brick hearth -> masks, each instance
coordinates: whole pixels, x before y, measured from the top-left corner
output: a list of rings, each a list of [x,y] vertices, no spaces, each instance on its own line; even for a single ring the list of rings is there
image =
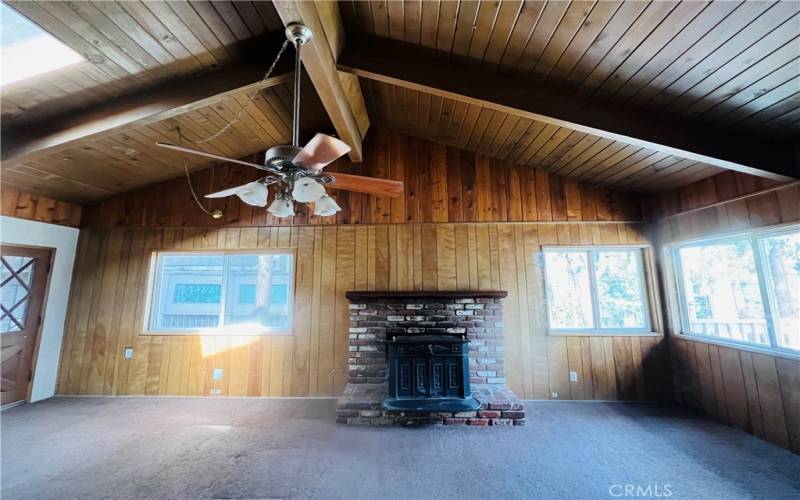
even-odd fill
[[[349,382],[338,402],[336,416],[337,422],[355,425],[413,425],[428,424],[492,426],[525,425],[524,406],[507,386],[505,377],[502,302],[505,292],[347,292],[350,301],[349,360]],[[400,412],[383,410],[382,404],[388,393],[387,376],[386,341],[400,335],[438,335],[442,334],[465,336],[469,341],[469,372],[473,396],[481,402],[480,410],[469,412]]]

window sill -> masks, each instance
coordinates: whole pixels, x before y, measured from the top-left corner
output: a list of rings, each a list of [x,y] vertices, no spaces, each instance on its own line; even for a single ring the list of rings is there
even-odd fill
[[[549,331],[548,336],[577,337],[662,337],[663,335],[657,332],[649,332],[601,331]]]
[[[682,333],[673,333],[672,336],[685,340],[736,349],[744,351],[792,360],[796,361],[800,361],[800,353],[794,353],[786,351],[777,350],[767,347],[759,347],[759,346],[740,343],[705,336],[693,335],[689,335]]]

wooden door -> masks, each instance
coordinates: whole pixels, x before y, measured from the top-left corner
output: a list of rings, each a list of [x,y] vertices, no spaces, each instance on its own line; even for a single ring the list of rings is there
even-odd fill
[[[1,245],[0,250],[0,392],[2,405],[28,399],[30,382],[33,374],[33,358],[42,317],[45,291],[51,256],[51,250]]]

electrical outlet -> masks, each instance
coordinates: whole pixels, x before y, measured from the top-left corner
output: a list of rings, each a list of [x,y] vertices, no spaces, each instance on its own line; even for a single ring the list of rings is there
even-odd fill
[[[124,358],[126,359],[130,359],[133,357],[134,351],[132,347],[125,347],[124,350]]]
[[[558,399],[558,393],[556,392],[551,392],[551,399]]]
[[[212,376],[213,380],[218,381],[223,379],[223,369],[219,368],[215,368],[213,371]]]
[[[578,376],[576,371],[570,371],[569,374],[569,381],[572,382],[577,382],[578,380]]]

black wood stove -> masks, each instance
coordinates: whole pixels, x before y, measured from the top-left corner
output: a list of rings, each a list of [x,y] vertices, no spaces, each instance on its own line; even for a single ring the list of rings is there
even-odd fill
[[[404,335],[387,342],[388,370],[388,391],[389,397],[384,400],[383,406],[386,410],[403,411],[436,411],[449,412],[477,410],[482,404],[471,395],[469,373],[469,341],[450,335]]]

